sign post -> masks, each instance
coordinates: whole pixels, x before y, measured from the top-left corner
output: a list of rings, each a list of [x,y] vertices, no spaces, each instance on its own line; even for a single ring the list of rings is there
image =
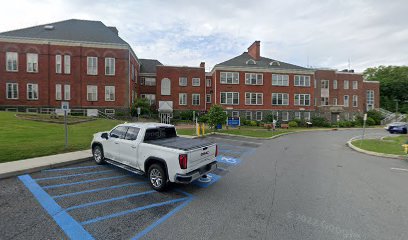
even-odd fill
[[[65,136],[65,149],[69,148],[68,147],[68,137],[67,120],[67,113],[70,111],[69,106],[69,102],[63,102],[65,101],[61,102],[61,108],[64,112],[64,120]]]
[[[141,109],[142,108],[138,107],[137,108],[138,122],[139,120],[139,118],[141,113]]]
[[[360,143],[360,148],[364,140],[365,135],[365,131],[367,118],[367,113],[365,113],[363,119],[363,128],[362,139]]]

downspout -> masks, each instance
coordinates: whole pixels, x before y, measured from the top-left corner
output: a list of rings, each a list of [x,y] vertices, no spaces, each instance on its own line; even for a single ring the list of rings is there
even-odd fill
[[[131,73],[131,69],[129,68],[131,68],[130,57],[130,48],[128,48],[128,98],[129,104],[128,106],[129,110],[128,108],[129,112],[131,108],[131,101],[132,101],[131,97],[131,93],[132,91],[130,82],[131,78],[130,73]]]
[[[51,75],[50,72],[51,71],[50,64],[51,55],[50,50],[50,42],[48,42],[48,55],[47,53],[48,57],[48,106],[50,109],[51,105],[51,95],[50,97],[51,92],[50,90],[51,88],[50,81],[51,83],[50,76]],[[38,65],[37,67],[39,68]]]

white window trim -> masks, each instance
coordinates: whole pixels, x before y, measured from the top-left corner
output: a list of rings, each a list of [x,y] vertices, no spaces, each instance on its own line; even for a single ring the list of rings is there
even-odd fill
[[[271,105],[278,106],[288,106],[289,104],[289,93],[272,93],[271,96]],[[279,95],[281,95],[282,97],[282,104],[276,103],[275,105],[273,102],[273,98],[274,94],[278,95],[278,102],[279,100]],[[284,100],[283,96],[285,95],[287,95],[287,99],[286,97],[287,102],[288,103],[284,104]]]
[[[211,87],[212,85],[212,83],[211,78],[207,78],[206,81],[206,87]],[[208,83],[209,83],[209,84],[208,85]]]
[[[188,78],[186,77],[179,77],[179,86],[184,86],[182,87],[188,86]],[[184,80],[185,78],[185,84],[182,84],[182,78]]]
[[[192,106],[199,106],[201,102],[200,101],[200,94],[192,94]],[[198,104],[194,104],[194,97],[197,96],[198,96]]]
[[[199,78],[192,78],[192,86],[195,87],[199,87],[201,82],[201,79]],[[198,84],[193,83],[195,82],[193,81],[198,80]]]
[[[60,55],[55,55],[55,65],[56,69],[55,70],[57,74],[61,74],[62,72],[62,56]]]
[[[353,95],[352,103],[353,107],[358,107],[358,95]],[[355,103],[357,104],[354,104]]]
[[[56,84],[55,90],[56,88],[55,95],[55,99],[58,100],[62,100],[62,85],[60,84]]]
[[[337,80],[333,80],[333,89],[338,89],[338,81]]]
[[[294,78],[294,86],[299,87],[310,87],[310,81],[311,77],[307,75],[295,75]],[[299,81],[297,85],[296,83],[296,78],[299,77]],[[303,78],[303,83],[305,84],[300,84],[301,80],[301,78]]]
[[[287,112],[282,112],[282,121],[289,121],[289,112],[285,111]]]
[[[349,95],[344,95],[343,98],[343,106],[345,107],[349,107],[350,106],[349,102],[350,104],[350,100]],[[347,101],[345,101],[345,99],[347,96]]]
[[[18,83],[6,83],[6,99],[9,99],[14,100],[19,99],[19,88]],[[13,97],[9,98],[8,95],[8,87],[9,85],[13,85],[14,86],[15,84],[16,88],[16,91],[17,89],[16,94],[17,92],[16,97]]]
[[[310,99],[311,95],[310,94],[294,94],[294,106],[310,106]],[[299,95],[299,102],[297,105],[296,100],[296,95]],[[306,100],[306,96],[308,96],[309,102],[309,104],[305,104]],[[304,96],[304,100],[302,104],[301,102],[301,97],[302,95]]]
[[[69,55],[64,55],[64,74],[71,74],[71,56]]]
[[[9,72],[18,72],[19,64],[19,60],[18,62],[19,57],[17,52],[6,52],[6,71]],[[15,56],[16,58],[16,67],[15,71],[14,69],[8,69],[8,61],[9,57],[12,58],[10,57]]]
[[[27,72],[32,73],[37,73],[39,72],[38,55],[37,53],[27,53],[26,56],[26,58]],[[30,68],[30,64],[32,64],[32,70],[28,69]],[[33,62],[29,62],[29,60],[33,60]],[[32,58],[32,59],[29,58],[33,57]]]
[[[239,72],[220,72],[220,84],[234,84],[238,85],[240,80]],[[231,74],[232,79],[231,83],[228,83],[228,74]],[[223,78],[222,77],[223,74],[225,74],[225,81],[222,81]],[[236,77],[238,78],[234,78],[234,75],[238,76]]]
[[[358,88],[358,81],[353,81],[352,84],[352,88],[353,90],[357,90]]]
[[[115,86],[105,86],[105,101],[107,101],[112,102],[116,100]],[[110,98],[110,95],[112,91],[113,93],[113,99]],[[109,95],[108,93],[109,91]]]
[[[343,85],[343,89],[346,90],[350,89],[349,86],[349,80],[344,80]],[[347,89],[346,87],[347,84]]]
[[[115,65],[116,63],[115,58],[107,57],[105,59],[105,75],[108,76],[114,76],[115,74]],[[108,66],[109,68],[109,70],[113,72],[108,72]],[[113,63],[112,66],[109,66],[112,62]]]
[[[26,90],[27,94],[27,100],[38,100],[39,98],[38,84],[30,83],[28,83],[27,86]],[[36,92],[36,97],[34,98],[29,98],[29,86],[31,86],[32,90],[33,93]],[[33,95],[35,94],[31,94]]]
[[[245,85],[263,85],[263,74],[261,73],[245,73]],[[255,81],[256,83],[254,84],[250,81],[252,81],[252,75],[255,75]],[[260,76],[262,77],[259,79],[258,78]],[[260,83],[258,83],[258,79],[259,81],[260,80]]]
[[[285,74],[272,74],[272,86],[289,86],[289,75]],[[274,85],[274,77],[278,78],[277,79]],[[286,84],[283,83],[285,82]],[[279,83],[280,81],[280,85]],[[285,78],[287,79],[284,79]]]
[[[220,92],[220,104],[222,105],[239,105],[240,99],[239,92]],[[228,102],[227,97],[228,93],[231,93],[232,95],[232,103],[230,104]],[[225,98],[226,102],[224,103],[221,102],[222,98],[223,97],[221,97],[223,93],[227,96]],[[238,96],[238,102],[234,104],[234,94],[237,94]]]
[[[98,75],[98,57],[92,57],[88,56],[87,59],[87,75]],[[95,66],[92,65],[92,69],[90,65],[90,60],[92,59],[96,59],[95,62]],[[94,69],[96,71],[93,71]],[[89,70],[93,70],[91,71]]]
[[[311,113],[309,112],[304,112],[303,116],[304,114],[304,120],[309,121],[311,120]]]
[[[251,111],[246,111],[245,114],[245,119],[247,120],[251,120],[252,122],[253,117],[252,119],[252,115],[253,115]],[[250,116],[250,118],[249,119],[246,117]]]
[[[263,112],[261,111],[256,111],[255,114],[255,120],[258,121],[262,121],[263,117]],[[260,119],[258,119],[258,113],[262,114],[261,115]]]
[[[179,105],[184,106],[186,106],[188,101],[187,97],[187,93],[179,93]],[[185,102],[183,103],[180,101],[183,99],[182,96],[185,96]]]
[[[212,94],[206,94],[206,103],[211,103],[212,101],[211,102]],[[208,99],[208,97],[209,97],[209,98]]]
[[[105,109],[105,111],[104,111],[106,115],[115,115],[115,109]]]
[[[338,98],[333,98],[333,105],[336,106],[338,105]]]
[[[330,81],[328,80],[321,80],[321,84],[320,88],[323,89],[329,89],[330,87]]]
[[[233,117],[239,117],[239,111],[232,111],[231,116]],[[234,115],[235,115],[236,116],[234,116]]]
[[[156,86],[156,78],[146,77],[145,77],[143,81],[143,85],[148,86]]]
[[[67,101],[71,100],[71,86],[69,84],[65,84],[64,87],[64,100]]]
[[[87,101],[93,102],[98,101],[98,86],[96,85],[87,85]],[[89,99],[89,93],[94,93],[89,91],[91,89],[89,88],[96,89],[95,95],[95,99]]]
[[[263,105],[263,97],[263,93],[253,92],[245,92],[245,105]],[[256,103],[254,104],[251,103],[253,93],[254,94],[256,95],[255,100],[256,98]],[[261,100],[262,102],[260,103],[258,103],[258,97],[259,93],[261,96]],[[250,94],[249,101],[249,103],[247,103],[247,94]]]

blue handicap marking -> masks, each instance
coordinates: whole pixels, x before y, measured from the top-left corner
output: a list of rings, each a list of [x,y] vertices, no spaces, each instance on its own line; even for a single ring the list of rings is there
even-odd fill
[[[216,159],[218,163],[219,162],[224,163],[232,165],[236,165],[240,163],[240,159],[227,156],[218,155]]]
[[[203,188],[207,188],[208,187],[219,180],[221,177],[215,174],[211,173],[210,173],[206,175],[208,179],[204,180],[200,178],[192,182],[195,185]]]

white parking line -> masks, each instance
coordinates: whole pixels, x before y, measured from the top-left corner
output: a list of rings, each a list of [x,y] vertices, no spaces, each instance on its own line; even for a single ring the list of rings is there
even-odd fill
[[[408,172],[408,169],[398,168],[391,168],[391,170],[404,171]]]

